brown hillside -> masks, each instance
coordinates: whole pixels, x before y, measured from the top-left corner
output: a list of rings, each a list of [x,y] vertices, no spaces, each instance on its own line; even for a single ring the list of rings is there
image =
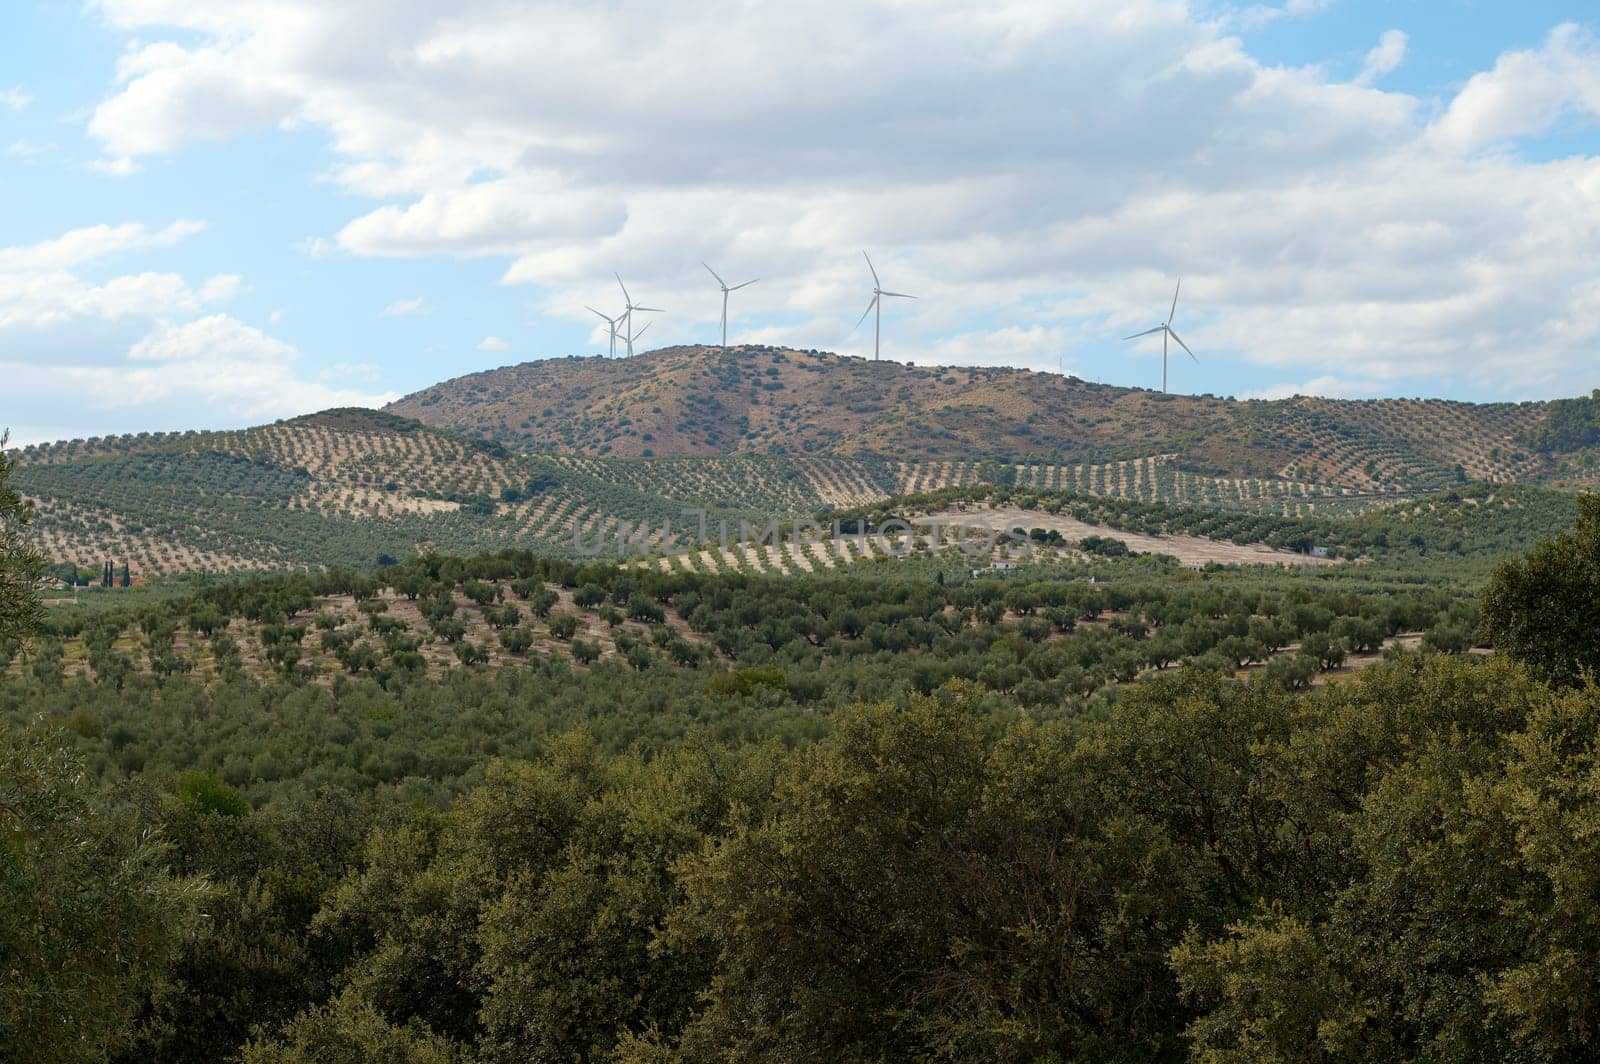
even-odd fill
[[[1006,368],[926,367],[770,347],[676,347],[649,352],[633,359],[569,358],[526,363],[449,380],[391,404],[391,412],[527,451],[622,457],[743,453],[821,453],[907,459],[1100,461],[1171,453],[1182,468],[1214,476],[1298,478],[1369,493],[1414,490],[1466,478],[1544,482],[1564,471],[1517,442],[1546,416],[1546,403],[1476,405],[1438,400],[1341,401],[1309,398],[1248,402],[1111,387],[1053,374]]]

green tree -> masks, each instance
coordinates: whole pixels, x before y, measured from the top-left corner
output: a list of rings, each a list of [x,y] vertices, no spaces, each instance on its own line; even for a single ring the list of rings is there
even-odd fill
[[[172,877],[164,868],[169,846],[134,810],[109,803],[78,760],[49,737],[22,737],[0,733],[0,1052],[8,1062],[36,1064],[101,1060],[128,1038],[132,1016],[143,998],[163,984],[166,966],[178,952],[195,922],[197,904],[206,891],[198,881]]]
[[[1495,647],[1528,664],[1542,676],[1556,683],[1574,683],[1583,672],[1600,672],[1600,494],[1581,497],[1576,528],[1539,545],[1522,558],[1505,561],[1494,571],[1483,597],[1481,609],[1485,634]]]
[[[16,467],[16,460],[7,457],[4,450],[9,434],[0,432],[0,640],[17,638],[31,631],[39,619],[40,611],[37,590],[45,572],[43,558],[22,536],[32,516],[31,507],[9,481]]]

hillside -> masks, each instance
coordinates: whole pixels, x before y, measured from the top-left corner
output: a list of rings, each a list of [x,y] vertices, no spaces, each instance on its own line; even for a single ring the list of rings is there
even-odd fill
[[[1054,374],[1004,368],[924,367],[768,347],[678,347],[649,352],[634,359],[566,358],[521,364],[449,380],[391,404],[390,411],[518,450],[602,457],[766,453],[892,456],[896,458],[1085,464],[1172,454],[1178,470],[1222,477],[1305,480],[1363,493],[1419,491],[1465,480],[1534,483],[1593,478],[1596,440],[1584,434],[1547,432],[1552,403],[1470,404],[1438,400],[1345,401],[1303,397],[1279,401],[1240,401],[1111,387]]]
[[[1314,399],[1246,403],[1105,387],[1055,375],[996,369],[923,369],[808,352],[679,348],[627,360],[555,359],[446,382],[381,411],[342,408],[240,431],[137,434],[21,448],[15,485],[35,503],[34,539],[62,573],[76,565],[91,580],[108,560],[137,578],[184,572],[234,572],[332,566],[361,568],[428,550],[466,553],[512,547],[568,557],[583,543],[643,533],[644,552],[672,568],[799,573],[858,560],[863,554],[839,543],[804,551],[725,548],[691,542],[702,509],[714,539],[720,524],[820,517],[955,488],[972,501],[999,490],[1026,504],[1030,497],[1079,496],[1161,508],[1188,516],[1159,518],[1169,529],[1242,542],[1338,544],[1351,557],[1384,546],[1334,523],[1480,483],[1564,491],[1592,484],[1597,399],[1483,406],[1435,401],[1344,402]],[[1445,541],[1472,545],[1475,517]]]

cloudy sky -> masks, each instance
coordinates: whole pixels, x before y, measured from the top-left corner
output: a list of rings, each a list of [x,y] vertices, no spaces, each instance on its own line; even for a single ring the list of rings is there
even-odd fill
[[[1141,0],[837,1],[786,4],[667,0],[553,4],[522,0],[13,0],[0,11],[0,419],[19,442],[120,431],[242,425],[339,404],[376,403],[455,374],[531,359],[605,350],[605,329],[584,307],[620,308],[613,269],[659,314],[643,346],[714,339],[720,299],[702,258],[733,282],[761,278],[734,296],[731,339],[870,354],[871,327],[853,328],[871,293],[861,249],[870,250],[887,287],[919,295],[885,315],[885,358],[1026,366],[1120,384],[1158,385],[1160,345],[1117,340],[1163,319],[1176,277],[1184,280],[1175,326],[1204,364],[1173,363],[1173,389],[1236,395],[1417,395],[1516,400],[1586,392],[1600,383],[1600,25],[1589,4],[1447,0],[1300,0],[1258,5]]]

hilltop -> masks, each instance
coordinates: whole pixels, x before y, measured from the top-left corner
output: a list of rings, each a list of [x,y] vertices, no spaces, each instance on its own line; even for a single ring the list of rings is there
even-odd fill
[[[1548,484],[1593,478],[1596,439],[1580,433],[1550,431],[1552,409],[1566,411],[1550,403],[1484,404],[1412,399],[1349,401],[1306,397],[1244,401],[1112,387],[1057,374],[996,367],[926,367],[772,347],[673,347],[629,359],[569,358],[533,362],[454,378],[401,399],[389,411],[522,451],[607,457],[784,453],[1027,463],[1096,463],[1171,454],[1182,470],[1210,476],[1314,481],[1364,493],[1426,490],[1466,480]]]

